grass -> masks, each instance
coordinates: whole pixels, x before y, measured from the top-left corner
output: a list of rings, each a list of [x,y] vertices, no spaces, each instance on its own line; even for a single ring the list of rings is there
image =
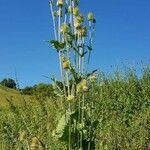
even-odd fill
[[[11,89],[0,85],[0,108],[5,108],[9,107],[9,103],[8,100],[11,100],[14,105],[17,106],[23,106],[25,102],[30,103],[35,102],[34,97],[26,95],[21,95],[20,92],[14,89]]]
[[[96,150],[149,150],[150,148],[150,80],[150,69],[146,67],[143,71],[141,78],[138,78],[133,70],[127,71],[123,76],[121,73],[117,72],[110,76],[100,73],[99,78],[97,82],[94,86],[94,91],[93,91],[87,95],[86,100],[91,100],[91,94],[93,98],[94,96],[95,110],[94,117],[99,120],[99,124],[95,130],[96,136]],[[0,86],[0,100],[1,102],[7,98],[14,97],[15,101],[8,101],[9,107],[8,109],[3,109],[4,104],[1,104],[0,113],[0,150],[12,150],[16,149],[21,150],[21,149],[26,150],[31,145],[33,137],[37,137],[40,146],[42,147],[38,149],[57,150],[67,150],[66,143],[58,141],[53,135],[53,131],[56,127],[61,117],[62,111],[60,104],[61,100],[57,98],[47,98],[44,100],[39,99],[35,99],[33,103],[28,102],[32,97],[26,96],[21,96],[17,91],[1,87]],[[29,103],[23,105],[21,101],[17,102],[22,99],[22,97]],[[22,107],[18,107],[20,103]]]

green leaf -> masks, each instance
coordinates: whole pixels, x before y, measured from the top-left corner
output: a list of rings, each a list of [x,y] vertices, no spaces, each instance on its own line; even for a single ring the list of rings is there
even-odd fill
[[[87,46],[88,50],[91,51],[93,50],[91,46]]]
[[[63,44],[63,42],[59,42],[55,40],[51,40],[50,43],[53,48],[57,50],[57,52],[60,50],[64,49],[64,48],[66,45],[65,41]]]
[[[61,81],[57,81],[55,78],[51,78],[52,82],[53,80],[53,85],[54,93],[58,96],[60,96],[64,94],[63,91],[64,93],[63,88],[63,83]]]
[[[67,142],[68,142],[69,133],[69,129],[68,120],[69,118],[65,116],[67,115],[64,114],[59,121],[56,128],[55,133],[55,137],[62,141]]]

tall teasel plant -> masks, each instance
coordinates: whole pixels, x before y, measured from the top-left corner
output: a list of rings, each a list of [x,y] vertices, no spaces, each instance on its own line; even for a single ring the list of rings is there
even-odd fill
[[[79,0],[50,0],[49,3],[52,17],[55,39],[50,41],[51,46],[55,49],[58,54],[59,61],[60,67],[61,81],[57,81],[54,77],[52,79],[54,83],[54,88],[57,95],[60,96],[63,103],[63,113],[53,134],[57,139],[67,142],[68,148],[69,150],[76,149],[84,150],[86,149],[91,150],[95,149],[94,136],[94,130],[99,122],[94,119],[94,103],[91,95],[89,99],[90,87],[92,90],[95,80],[96,82],[96,70],[88,74],[88,66],[90,61],[90,57],[92,49],[93,34],[95,26],[96,21],[92,12],[88,13],[86,20],[79,10]]]

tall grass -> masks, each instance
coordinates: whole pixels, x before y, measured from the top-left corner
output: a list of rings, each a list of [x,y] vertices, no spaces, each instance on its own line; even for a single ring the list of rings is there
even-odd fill
[[[85,98],[87,101],[93,99],[93,112],[88,112],[94,114],[93,118],[99,121],[98,125],[95,129],[91,128],[88,130],[95,130],[90,133],[94,133],[96,144],[96,150],[112,150],[116,149],[125,150],[146,150],[150,149],[150,82],[150,68],[148,67],[143,69],[142,77],[137,77],[133,70],[128,70],[123,76],[121,73],[117,72],[110,76],[106,76],[104,73],[100,73],[99,79],[93,86],[93,90],[88,93]],[[61,99],[56,97],[55,100],[53,96],[53,98],[37,99],[37,102],[30,105],[29,104],[19,107],[14,105],[11,100],[8,100],[10,108],[6,109],[0,108],[0,150],[16,150],[27,149],[32,145],[38,145],[39,149],[56,150],[67,150],[67,142],[62,142],[56,139],[53,132],[56,127],[58,123],[62,118],[61,114],[63,112],[62,108],[60,104]]]

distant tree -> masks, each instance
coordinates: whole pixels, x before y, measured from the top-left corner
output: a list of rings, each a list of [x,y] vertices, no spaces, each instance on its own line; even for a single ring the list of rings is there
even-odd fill
[[[0,83],[1,85],[11,88],[16,89],[16,84],[14,80],[10,78],[6,79],[7,78],[3,79]]]
[[[22,89],[21,88],[21,93],[27,95],[33,95],[40,99],[44,99],[48,97],[54,97],[55,96],[53,88],[54,87],[50,84],[40,83],[38,84],[37,84],[33,86],[28,86]]]
[[[29,86],[26,86],[25,88],[21,90],[21,93],[27,95],[33,95],[33,87]]]
[[[38,98],[42,99],[48,97],[53,97],[54,95],[54,93],[52,85],[50,84],[39,83],[39,84],[33,86],[33,90],[34,96],[35,94]]]

